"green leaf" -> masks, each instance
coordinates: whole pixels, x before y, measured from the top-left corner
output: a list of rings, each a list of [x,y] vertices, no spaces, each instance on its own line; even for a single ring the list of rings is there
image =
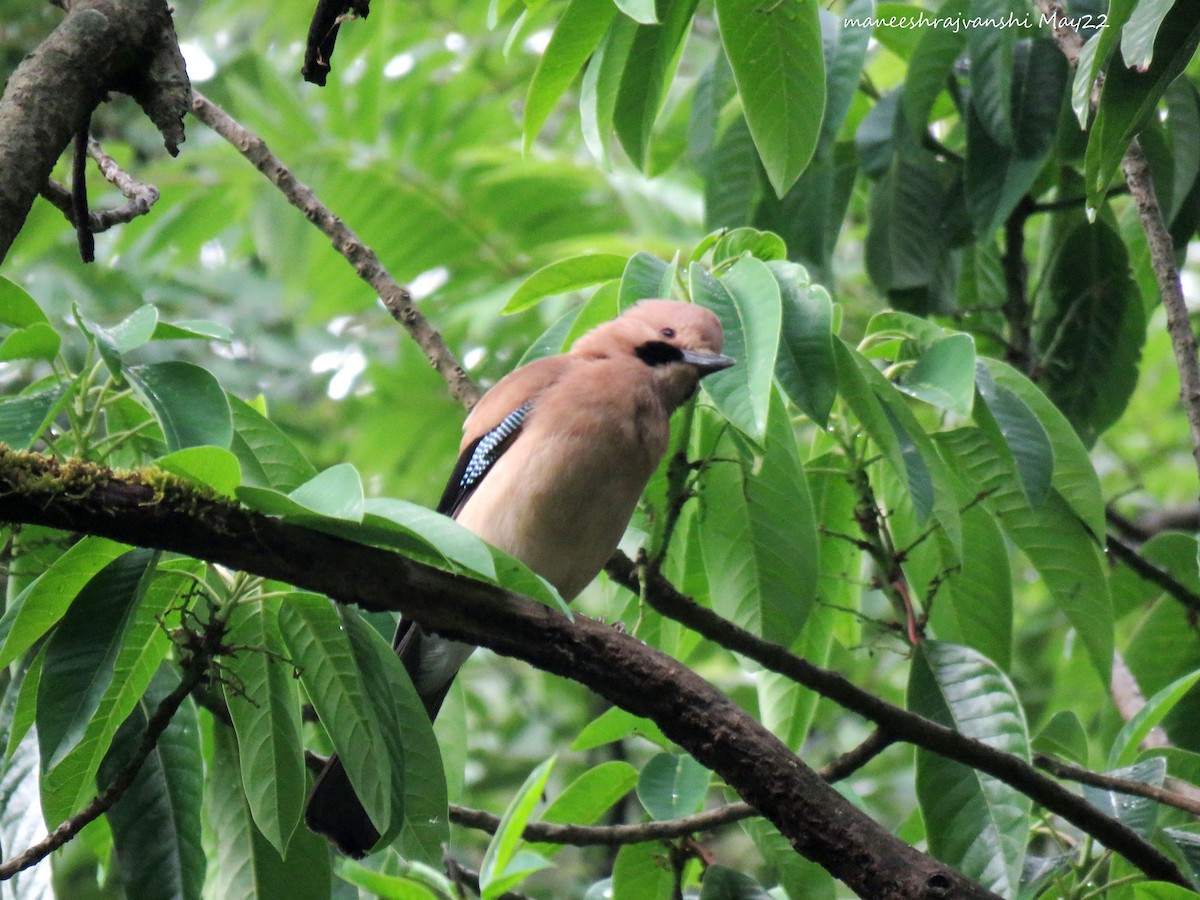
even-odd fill
[[[240,779],[232,777],[209,777],[205,787],[205,810],[213,831],[216,858],[211,861],[212,884],[208,886],[213,897],[264,900],[286,897],[290,900],[327,900],[331,895],[330,855],[327,842],[323,838],[304,828],[297,829],[284,859],[256,826]],[[237,742],[231,729],[218,726],[213,733],[213,771],[226,773],[244,770],[245,764],[239,759]]]
[[[196,709],[190,700],[185,700],[171,720],[130,787],[107,813],[120,877],[126,896],[149,900],[198,900],[205,876],[205,861],[201,841],[201,807],[204,771]],[[163,666],[135,710],[119,730],[99,772],[97,784],[108,785],[132,755],[141,740],[147,721],[161,702],[177,686],[178,678],[172,670]]]
[[[8,444],[13,449],[28,450],[46,430],[70,395],[69,389],[64,385],[26,396],[8,400],[0,401],[0,442]]]
[[[788,646],[799,633],[815,604],[818,579],[817,530],[806,480],[782,400],[775,394],[768,430],[761,451],[744,445],[736,452],[730,438],[718,445],[718,457],[741,456],[742,465],[716,464],[705,475],[700,536],[705,569],[716,608],[724,616],[764,638]]]
[[[976,385],[984,409],[976,409],[976,419],[987,434],[996,433],[1012,458],[1025,495],[1031,506],[1040,506],[1045,500],[1051,488],[1055,462],[1054,449],[1045,427],[1021,397],[1007,387],[997,383],[981,360],[976,366]],[[992,422],[986,421],[989,414]]]
[[[997,142],[984,124],[973,101],[966,116],[967,146],[965,170],[966,201],[976,237],[985,239],[1000,228],[1032,187],[1050,152],[1068,76],[1067,60],[1051,39],[1015,44],[1012,77],[1012,127],[1014,131],[1012,146]]]
[[[935,341],[924,350],[913,367],[903,374],[903,378],[894,384],[903,392],[933,405],[964,416],[970,414],[974,397],[976,361],[974,339],[968,334],[953,334]]]
[[[984,362],[996,383],[1016,394],[1034,413],[1045,429],[1053,448],[1054,468],[1052,479],[1053,487],[1069,505],[1094,538],[1098,539],[1106,533],[1104,502],[1098,477],[1085,448],[1068,421],[1052,402],[1030,381],[1014,369],[997,360],[987,358]]]
[[[698,0],[656,0],[657,24],[644,24],[637,27],[627,56],[636,63],[624,66],[612,109],[612,122],[620,142],[636,166],[642,168],[646,165],[652,131],[678,63]]]
[[[1157,105],[1169,84],[1184,70],[1200,42],[1200,7],[1190,3],[1175,3],[1158,30],[1154,45],[1153,60],[1145,71],[1134,71],[1128,61],[1116,57],[1107,70],[1096,117],[1092,125],[1085,158],[1085,174],[1088,206],[1094,209],[1100,208],[1112,177],[1133,138]]]
[[[918,748],[916,776],[917,792],[930,850],[935,856],[991,890],[1009,897],[1017,892],[1030,825],[1031,801],[1015,789],[970,767]],[[1029,740],[1024,713],[1012,685],[995,664],[971,649],[938,641],[924,641],[916,648],[906,701],[909,709],[1005,752],[1029,760]]]
[[[1158,814],[1158,803],[1152,799],[1108,790],[1084,784],[1082,788],[1084,798],[1103,812],[1148,839],[1154,831]],[[1162,787],[1167,768],[1166,760],[1159,756],[1145,759],[1130,766],[1112,770],[1103,774],[1122,779],[1142,782],[1158,788]]]
[[[194,585],[187,577],[187,571],[202,569],[202,564],[188,560],[184,571],[158,570],[138,605],[112,668],[112,678],[99,700],[96,710],[74,750],[41,779],[42,803],[48,822],[60,823],[83,807],[95,795],[96,775],[119,727],[134,711],[171,647],[171,642],[162,624],[163,618],[179,596]]]
[[[770,182],[777,195],[781,197],[796,180],[811,158],[819,137],[825,101],[825,73],[818,5],[804,0],[784,0],[767,6],[754,0],[716,0],[716,10],[722,43],[734,74],[747,122]]]
[[[762,195],[762,188],[757,170],[758,160],[752,137],[744,116],[737,116],[723,133],[707,162],[708,173],[705,179],[705,227],[714,230],[736,227],[751,224]]]
[[[834,880],[825,869],[797,854],[792,846],[771,823],[758,817],[741,821],[741,828],[750,837],[763,859],[772,870],[788,898],[804,898],[808,900],[835,900]]]
[[[833,146],[861,82],[863,68],[870,42],[872,30],[868,23],[874,16],[876,0],[851,0],[842,10],[842,20],[838,25],[835,44],[831,57],[827,58],[826,89],[826,101],[820,132],[817,155],[821,155]],[[848,24],[852,20],[857,24]]]
[[[292,836],[300,822],[306,786],[303,754],[300,692],[279,631],[279,597],[238,603],[229,617],[227,642],[240,650],[225,660],[231,679],[223,682],[226,701],[237,737],[243,792],[256,828],[281,856],[286,855]]]
[[[243,481],[249,485],[268,487],[284,492],[290,491],[317,475],[315,468],[309,463],[286,435],[273,423],[251,406],[233,395],[227,394],[234,431],[231,448],[240,461]]]
[[[399,529],[413,536],[447,559],[482,578],[494,582],[497,578],[496,566],[491,552],[483,541],[453,520],[422,506],[391,498],[369,498],[364,501],[364,523]]]
[[[307,522],[315,518],[354,523],[362,522],[364,512],[364,495],[360,477],[356,469],[350,463],[341,463],[323,471],[286,495],[272,489],[243,486],[237,488],[236,495],[242,502],[259,512]]]
[[[6,610],[5,619],[15,616],[4,629],[7,636],[0,653],[0,668],[6,668],[56,624],[79,593],[104,568],[132,548],[105,538],[89,536],[80,540],[65,552],[29,587],[19,608]]]
[[[569,749],[575,752],[584,751],[635,736],[643,737],[660,747],[666,747],[671,743],[652,720],[639,717],[613,706],[587,725],[571,743]]]
[[[637,795],[642,805],[653,818],[660,821],[678,818],[696,813],[702,806],[708,789],[710,774],[709,770],[686,754],[664,753],[655,754],[644,766],[637,782]]]
[[[743,255],[747,254],[765,262],[787,260],[787,249],[782,239],[777,235],[770,232],[747,227],[734,228],[721,237],[713,247],[712,258],[714,265],[729,260],[735,260]]]
[[[107,330],[107,335],[113,342],[118,353],[123,356],[145,345],[152,339],[158,324],[158,310],[149,304],[140,307],[118,324]]]
[[[565,788],[550,804],[539,818],[538,822],[583,825],[591,824],[634,788],[638,780],[638,771],[624,761],[611,760],[586,771]],[[530,849],[542,856],[548,858],[559,851],[563,845],[544,843],[530,844]]]
[[[1041,387],[1071,422],[1085,445],[1092,446],[1097,436],[1120,418],[1135,388],[1146,329],[1145,314],[1140,292],[1130,273],[1128,255],[1122,238],[1107,224],[1099,220],[1091,225],[1080,223],[1064,241],[1051,267],[1044,296],[1039,305],[1034,337],[1043,373]]]
[[[837,392],[837,372],[832,339],[832,302],[827,291],[819,285],[810,285],[802,268],[792,263],[771,262],[767,265],[779,285],[782,311],[780,344],[776,364],[775,375],[781,387],[792,401],[819,426],[825,427]]]
[[[613,130],[613,117],[621,82],[634,40],[638,33],[638,24],[630,18],[618,15],[601,41],[585,71],[580,90],[580,111],[582,131],[586,145],[595,158],[602,161],[606,159],[606,138]]]
[[[678,895],[675,891],[676,877],[666,861],[662,845],[649,842],[622,846],[618,852],[613,865],[611,885],[597,897],[626,898],[636,898],[640,900],[671,900]]]
[[[1195,900],[1197,893],[1167,882],[1145,881],[1132,884],[1134,900]]]
[[[229,404],[221,387],[211,374],[198,366],[183,361],[169,361],[126,369],[124,374],[161,426],[169,452],[193,446],[210,445],[225,448],[230,446],[233,430]]]
[[[966,29],[971,78],[972,102],[986,131],[996,143],[1006,147],[1013,146],[1011,76],[1014,66],[1014,48],[1019,35],[1018,29],[1013,27],[976,27]],[[969,0],[969,13],[972,18],[992,19],[998,21],[1006,20],[1015,10],[1010,0]]]
[[[1073,711],[1061,710],[1054,714],[1033,739],[1032,745],[1033,751],[1061,758],[1080,766],[1086,767],[1089,762],[1089,745],[1087,733],[1079,719]]]
[[[937,97],[946,87],[954,65],[966,45],[967,29],[941,28],[922,28],[909,61],[907,73],[901,92],[901,102],[904,113],[904,123],[917,137],[927,129],[930,115]],[[942,20],[962,19],[967,17],[970,0],[947,0],[938,10],[937,17]]]
[[[89,722],[100,706],[101,700],[113,677],[116,660],[144,593],[148,574],[156,553],[150,550],[135,549],[116,559],[95,575],[74,598],[49,642],[39,684],[37,725],[44,773],[50,771],[70,753],[84,736]]]
[[[1072,91],[1072,104],[1081,128],[1086,130],[1091,111],[1092,86],[1097,76],[1108,60],[1120,37],[1124,26],[1140,0],[1110,0],[1104,25],[1096,34],[1089,39],[1081,50]]]
[[[0,324],[15,328],[25,328],[37,324],[49,325],[49,320],[36,301],[22,288],[7,278],[0,276]]]
[[[771,895],[759,883],[749,876],[730,868],[720,865],[709,865],[705,871],[699,900],[771,900]]]
[[[641,24],[652,24],[658,21],[654,0],[614,0],[615,5],[628,17]]]
[[[1200,669],[1179,678],[1155,693],[1139,711],[1122,727],[1110,750],[1108,764],[1110,768],[1130,765],[1137,756],[1139,743],[1175,706],[1200,679]]]
[[[533,770],[510,802],[486,851],[480,869],[479,881],[483,900],[492,900],[509,890],[533,872],[550,864],[533,852],[518,853],[522,833],[542,795],[555,761],[552,756]]]
[[[226,326],[218,323],[205,320],[186,320],[172,323],[158,321],[154,329],[151,340],[193,340],[216,341],[222,343],[230,343],[233,338],[233,331]]]
[[[38,772],[39,754],[36,731],[28,729],[18,741],[13,742],[4,765],[0,769],[0,843],[7,848],[25,848],[44,838],[47,833],[39,796]],[[5,895],[14,899],[20,897],[55,898],[48,866],[37,866],[15,874],[6,884]],[[0,733],[15,725],[14,696],[19,689],[23,693],[24,684],[13,680],[5,693],[0,722]]]
[[[502,310],[502,314],[510,314],[530,308],[548,296],[571,292],[612,279],[621,278],[628,259],[622,255],[597,253],[572,257],[554,262],[540,269],[523,282]]]
[[[540,58],[530,83],[525,102],[523,131],[525,152],[529,149],[558,100],[600,42],[617,12],[615,7],[605,2],[598,3],[593,0],[570,0],[564,9],[551,38]]]
[[[0,362],[21,359],[36,359],[51,361],[55,358],[62,340],[56,331],[46,323],[34,323],[26,327],[18,329],[5,336],[0,343]]]
[[[703,382],[704,389],[727,419],[751,438],[760,441],[765,434],[776,358],[781,330],[782,305],[778,283],[764,262],[747,256],[730,267],[718,282],[698,264],[692,264],[689,274],[693,299],[715,313],[721,321],[725,340],[724,352],[737,360],[737,365],[708,377]]]
[[[618,308],[623,311],[642,299],[670,298],[677,265],[667,263],[655,255],[641,251],[629,258],[621,277],[618,298]]]
[[[1103,558],[1092,535],[1055,486],[1043,504],[1035,509],[1029,505],[1013,467],[978,428],[964,428],[937,434],[939,445],[956,458],[958,470],[970,480],[972,490],[984,495],[983,505],[996,517],[1008,535],[1038,570],[1055,600],[1079,634],[1090,659],[1104,683],[1108,684],[1113,652],[1113,614]]]
[[[381,721],[378,707],[338,614],[327,599],[313,594],[293,593],[280,609],[279,628],[306,692],[325,727],[356,791],[373,824],[382,836],[381,844],[391,842],[403,825],[405,756],[401,745],[389,728],[393,717]]]
[[[158,458],[154,463],[157,468],[179,475],[188,480],[211,488],[223,496],[232,497],[241,480],[241,467],[235,454],[220,447],[205,446],[185,448]]]
[[[454,885],[440,872],[430,867],[404,860],[390,860],[391,868],[400,870],[395,874],[386,874],[349,859],[342,859],[338,866],[337,874],[339,878],[368,892],[371,896],[385,900],[453,900],[456,894]]]
[[[415,690],[404,666],[390,644],[349,606],[339,605],[336,613],[346,634],[369,699],[375,705],[376,717],[388,741],[391,759],[403,755],[403,796],[404,821],[399,837],[398,849],[402,856],[429,864],[442,862],[443,848],[449,839],[446,782],[440,751],[422,700]],[[385,832],[381,843],[389,840],[392,834]]]

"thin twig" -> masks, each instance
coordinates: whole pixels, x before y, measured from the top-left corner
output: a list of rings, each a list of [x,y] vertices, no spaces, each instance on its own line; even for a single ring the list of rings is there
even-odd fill
[[[1034,754],[1033,761],[1036,766],[1052,774],[1056,777],[1124,794],[1143,797],[1184,811],[1196,816],[1200,816],[1200,799],[1184,796],[1144,782],[1096,773],[1069,764],[1043,754]]]
[[[482,393],[465,370],[412,300],[408,290],[397,282],[370,248],[274,155],[266,143],[197,91],[193,91],[192,113],[230,143],[284,194],[285,198],[330,239],[334,247],[351,265],[360,278],[373,288],[385,307],[409,333],[444,380],[452,396],[465,406],[472,407]]]
[[[87,227],[92,234],[103,232],[118,224],[124,224],[148,213],[160,196],[156,187],[138,181],[121,169],[114,159],[104,151],[95,138],[89,138],[87,145],[87,152],[96,162],[103,176],[127,198],[128,202],[120,206],[95,212],[88,212]],[[74,226],[78,222],[73,208],[72,193],[52,180],[47,180],[40,192],[41,196],[61,211]]]
[[[1157,586],[1192,612],[1200,612],[1200,596],[1168,572],[1144,557],[1117,536],[1111,533],[1107,537],[1107,549],[1114,557],[1126,565],[1139,577]]]
[[[522,834],[526,841],[581,846],[615,846],[680,838],[761,815],[754,807],[744,802],[736,802],[686,817],[645,823],[598,826],[536,822],[527,824]],[[858,745],[837,758],[817,773],[830,784],[843,779],[859,769],[894,742],[887,734],[878,728]],[[501,818],[479,809],[450,804],[450,820],[456,824],[494,834],[500,825]]]

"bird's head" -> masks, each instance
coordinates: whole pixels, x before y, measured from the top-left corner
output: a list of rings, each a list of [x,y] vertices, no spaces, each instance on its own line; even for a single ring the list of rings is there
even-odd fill
[[[673,408],[693,394],[700,378],[733,365],[735,360],[722,354],[723,332],[719,319],[708,309],[692,303],[656,299],[640,301],[616,319],[598,326],[575,342],[571,355],[595,359],[627,357],[638,360],[652,370],[652,376],[661,389],[664,397]]]

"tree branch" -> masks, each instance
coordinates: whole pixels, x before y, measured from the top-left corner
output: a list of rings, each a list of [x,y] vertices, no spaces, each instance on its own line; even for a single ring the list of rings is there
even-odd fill
[[[93,464],[52,459],[0,449],[0,521],[24,522],[100,535],[139,546],[157,547],[293,584],[369,610],[399,610],[439,635],[482,645],[580,683],[632,713],[653,719],[667,736],[719,776],[781,831],[796,849],[861,894],[882,899],[924,897],[982,898],[994,895],[947,866],[905,844],[843,798],[757,721],[681,663],[606,625],[577,614],[574,619],[504,589],[433,569],[393,553],[243,510],[165,474],[119,476]],[[1153,877],[1186,884],[1169,860],[1161,866],[1146,865]]]
[[[262,140],[197,91],[192,91],[192,112],[201,121],[227,140],[273,184],[282,192],[287,200],[328,237],[336,250],[346,258],[360,278],[372,287],[388,310],[406,329],[444,380],[454,398],[469,408],[479,399],[481,392],[435,330],[413,302],[407,289],[399,284],[382,264],[375,253],[348,226],[317,198],[311,188],[299,181]]]
[[[95,234],[106,230],[117,224],[124,224],[142,215],[146,215],[159,198],[159,191],[153,186],[139,182],[122,170],[111,156],[110,157],[93,137],[88,141],[87,150],[108,182],[120,190],[129,202],[118,207],[88,214],[88,230]],[[52,180],[47,180],[40,192],[42,197],[62,211],[72,225],[76,225],[76,217],[72,205],[71,193]]]
[[[1184,796],[1144,782],[1096,773],[1065,763],[1044,754],[1035,754],[1033,764],[1057,777],[1119,793],[1147,798],[1179,809],[1196,816],[1200,816],[1200,799]]]
[[[642,594],[654,609],[690,628],[712,642],[752,659],[767,669],[787,677],[875,723],[894,740],[902,740],[992,775],[1092,836],[1127,859],[1152,878],[1160,878],[1187,885],[1187,881],[1173,862],[1133,831],[1037,771],[1021,758],[998,750],[944,726],[897,707],[853,685],[841,675],[819,667],[731,623],[678,592],[671,583],[657,573],[650,573],[650,583]],[[637,592],[636,567],[626,556],[612,559],[605,569],[615,581]]]
[[[4,258],[24,222],[34,200],[69,141],[109,92],[119,91],[133,95],[162,133],[168,151],[174,154],[183,138],[182,118],[187,108],[187,77],[165,0],[75,0],[63,21],[18,67],[9,79],[0,106],[0,170],[6,174],[0,182],[0,261]]]

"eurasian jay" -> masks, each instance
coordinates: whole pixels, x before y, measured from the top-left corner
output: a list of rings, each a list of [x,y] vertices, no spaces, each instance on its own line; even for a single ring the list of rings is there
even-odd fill
[[[647,299],[580,337],[566,354],[536,360],[509,373],[483,396],[465,420],[459,459],[437,508],[483,539],[519,559],[554,585],[566,601],[575,597],[598,573],[620,541],[644,488],[668,448],[670,414],[693,395],[701,378],[735,363],[722,354],[723,329],[713,312],[691,303]],[[361,858],[380,838],[359,801],[336,755],[317,779],[306,810],[306,823],[349,855]],[[431,720],[435,717],[458,670],[475,647],[426,633],[414,621],[401,619],[394,643]]]

